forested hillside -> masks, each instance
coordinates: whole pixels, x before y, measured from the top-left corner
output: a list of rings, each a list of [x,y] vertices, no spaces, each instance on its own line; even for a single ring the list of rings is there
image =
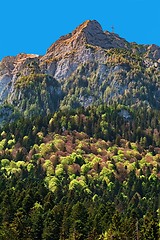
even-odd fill
[[[136,110],[120,105],[109,106],[101,105],[97,107],[80,108],[76,110],[55,112],[44,117],[40,116],[29,118],[21,118],[16,121],[5,125],[0,131],[0,239],[44,239],[67,240],[78,239],[82,240],[113,239],[159,239],[160,179],[160,128],[159,124],[160,112],[156,110],[141,108]]]

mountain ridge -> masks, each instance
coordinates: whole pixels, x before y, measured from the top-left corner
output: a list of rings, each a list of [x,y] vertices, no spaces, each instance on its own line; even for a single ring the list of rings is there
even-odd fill
[[[152,58],[160,63],[160,47],[154,44],[150,45],[139,45],[135,42],[131,43],[127,42],[124,38],[119,37],[119,35],[115,33],[111,33],[108,31],[103,31],[101,25],[95,20],[88,20],[81,24],[69,34],[62,36],[48,48],[46,53],[47,54],[43,55],[20,53],[16,56],[8,56],[4,57],[0,63],[1,67],[1,75],[4,75],[6,73],[13,74],[19,71],[23,68],[23,62],[24,64],[28,61],[34,60],[38,61],[41,65],[44,61],[52,59],[56,61],[69,53],[73,54],[72,51],[81,50],[80,46],[84,46],[88,44],[106,49],[115,48],[123,48],[131,51],[134,53],[138,52],[142,53],[146,52],[146,56]],[[21,68],[17,68],[17,65],[22,65]],[[69,48],[65,49],[66,45]],[[98,38],[97,35],[102,36]],[[5,70],[3,73],[3,68]]]
[[[107,102],[111,104],[115,101],[121,104],[132,106],[143,105],[159,109],[159,97],[160,51],[160,47],[156,45],[139,45],[134,42],[130,43],[115,33],[111,33],[103,30],[100,24],[95,20],[87,20],[70,33],[61,37],[48,48],[45,55],[41,55],[20,53],[16,57],[12,56],[3,58],[0,64],[0,104],[8,103],[19,109],[20,111],[25,112],[30,106],[38,104],[36,108],[44,108],[46,113],[52,110],[50,107],[51,101],[44,103],[43,91],[37,88],[37,92],[33,95],[34,90],[30,88],[24,89],[16,89],[16,82],[23,82],[25,78],[27,83],[32,78],[32,84],[41,87],[37,81],[37,76],[41,76],[40,79],[50,79],[44,74],[51,75],[57,81],[56,86],[61,85],[61,96],[57,109],[61,108],[76,107],[102,104]],[[23,91],[28,91],[28,97],[32,95],[38,96],[35,102],[21,97],[27,96]],[[128,104],[127,96],[132,98]],[[47,88],[43,89],[48,97]],[[58,91],[55,89],[49,93]],[[26,103],[22,105],[24,101],[29,103]]]

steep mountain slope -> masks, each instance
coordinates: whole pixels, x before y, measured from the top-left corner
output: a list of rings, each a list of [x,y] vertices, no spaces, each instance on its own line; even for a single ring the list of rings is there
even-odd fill
[[[46,54],[42,56],[31,54],[19,54],[15,57],[5,57],[0,64],[0,98],[1,104],[9,103],[23,112],[25,116],[30,116],[34,114],[41,114],[45,115],[47,112],[62,108],[70,107],[74,108],[83,105],[86,107],[91,104],[98,105],[101,103],[107,103],[111,104],[116,101],[122,104],[133,106],[147,106],[159,109],[159,91],[160,69],[160,47],[153,45],[139,45],[134,42],[130,43],[116,34],[104,31],[98,22],[94,20],[92,21],[88,20],[76,28],[73,32],[63,36],[49,47]],[[46,79],[49,79],[49,85],[45,84]],[[44,91],[47,97],[44,98]],[[3,107],[3,117],[5,114]],[[31,105],[32,112],[29,110]]]

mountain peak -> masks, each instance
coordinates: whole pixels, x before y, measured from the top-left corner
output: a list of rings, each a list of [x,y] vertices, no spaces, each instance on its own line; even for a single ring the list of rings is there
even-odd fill
[[[107,49],[114,48],[126,48],[126,40],[122,38],[120,38],[118,34],[111,33],[107,31],[103,31],[103,30],[100,24],[95,20],[87,20],[81,24],[69,34],[62,36],[54,43],[49,47],[45,56],[43,60],[47,57],[52,58],[60,56],[64,56],[65,54],[70,52],[74,50],[79,50],[81,51],[83,47],[87,44],[93,45],[94,46],[103,48]]]
[[[101,25],[95,20],[87,20],[81,24],[75,29],[70,33],[66,35],[60,37],[56,42],[51,45],[47,51],[47,55],[48,54],[55,52],[55,56],[62,54],[68,51],[69,53],[72,49],[76,49],[83,45],[87,43],[86,40],[90,36],[91,36],[95,35],[99,33],[103,33],[103,31]]]
[[[86,31],[90,31],[92,28],[92,31],[98,29],[102,31],[103,31],[101,25],[95,20],[90,21],[92,20],[90,20],[88,20],[86,21],[81,24],[74,30],[73,29],[72,35],[76,34],[75,33],[83,31],[85,29]]]

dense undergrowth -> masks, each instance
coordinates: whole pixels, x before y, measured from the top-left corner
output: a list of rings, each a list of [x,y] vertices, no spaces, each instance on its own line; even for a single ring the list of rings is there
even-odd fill
[[[71,239],[148,239],[159,239],[159,216],[160,182],[160,128],[159,123],[160,115],[159,111],[148,109],[133,110],[123,106],[112,106],[103,105],[97,107],[80,108],[76,110],[55,112],[44,117],[21,118],[16,121],[6,125],[0,129],[0,222],[0,239]]]

